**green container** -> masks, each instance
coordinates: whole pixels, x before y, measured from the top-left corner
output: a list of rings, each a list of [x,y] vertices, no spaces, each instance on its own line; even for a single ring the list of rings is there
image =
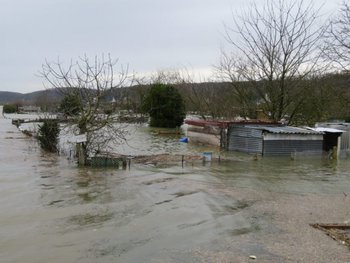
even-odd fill
[[[119,168],[119,165],[120,159],[118,158],[102,157],[98,156],[96,157],[92,157],[90,161],[90,165],[93,167],[114,167]]]

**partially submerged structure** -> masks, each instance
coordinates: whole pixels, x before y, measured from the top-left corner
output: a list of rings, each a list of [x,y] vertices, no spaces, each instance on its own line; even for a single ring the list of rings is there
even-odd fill
[[[331,152],[336,151],[336,156],[338,156],[341,145],[341,141],[340,136],[342,136],[343,131],[337,129],[325,128],[303,128],[287,126],[280,123],[265,121],[216,121],[194,120],[184,120],[188,126],[187,135],[192,142],[214,145],[230,151],[237,151],[268,156],[286,156],[300,153],[316,155],[320,155],[324,152]]]
[[[238,125],[232,124],[228,130],[228,144],[227,149],[231,151],[238,151],[258,154],[266,156],[281,155],[289,155],[302,152],[310,154],[321,154],[323,147],[323,133],[307,129],[287,126],[243,125]]]
[[[24,105],[26,106],[22,106],[18,108],[19,112],[30,113],[36,113],[41,112],[41,108],[38,106],[28,105]]]
[[[186,118],[185,123],[187,125],[186,136],[190,138],[191,141],[196,143],[217,146],[222,148],[226,148],[226,139],[227,129],[230,122],[226,121],[217,121],[195,120],[187,120]]]
[[[350,123],[343,122],[339,121],[341,122],[334,122],[316,123],[316,129],[323,130],[321,129],[328,130],[334,130],[338,132],[339,133],[340,131],[340,136],[338,140],[338,149],[340,156],[344,156],[349,157],[350,155]]]

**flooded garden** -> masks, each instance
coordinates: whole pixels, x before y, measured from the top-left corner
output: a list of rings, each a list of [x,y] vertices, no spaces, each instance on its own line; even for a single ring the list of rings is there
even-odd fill
[[[133,159],[128,169],[78,168],[74,160],[65,155],[47,154],[39,148],[36,140],[23,134],[7,119],[0,118],[0,209],[0,259],[4,263],[36,262],[244,262],[350,262],[349,248],[340,241],[334,240],[318,229],[313,228],[309,224],[350,224],[350,161],[346,159],[336,161],[317,157],[298,156],[294,159],[274,157],[256,159],[253,155],[221,152],[217,149],[181,143],[177,135],[162,134],[144,125],[131,125],[128,143],[117,147],[116,152],[132,155],[172,154],[178,157],[169,162],[137,162]],[[182,166],[181,155],[200,155],[206,151],[214,152],[212,161],[188,160]]]

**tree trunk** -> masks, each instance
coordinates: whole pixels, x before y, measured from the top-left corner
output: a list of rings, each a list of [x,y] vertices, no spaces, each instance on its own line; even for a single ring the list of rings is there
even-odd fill
[[[75,146],[77,147],[78,161],[78,165],[81,166],[85,166],[86,164],[86,151],[84,149],[83,143],[79,143]]]

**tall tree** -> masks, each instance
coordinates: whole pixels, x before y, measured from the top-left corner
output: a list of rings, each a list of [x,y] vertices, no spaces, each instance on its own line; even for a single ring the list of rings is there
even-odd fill
[[[93,155],[106,148],[113,142],[119,142],[125,139],[126,131],[124,125],[118,123],[113,104],[105,99],[107,94],[124,85],[127,79],[127,69],[120,67],[119,71],[115,70],[118,60],[112,60],[110,56],[106,57],[102,56],[91,59],[86,56],[81,57],[75,62],[71,61],[66,67],[61,61],[53,62],[46,61],[42,66],[41,76],[45,79],[50,88],[56,89],[63,94],[64,98],[73,98],[73,108],[71,103],[68,108],[69,118],[68,129],[77,134],[82,134],[86,135],[87,140],[80,145],[79,151],[80,155],[79,160],[79,165],[85,165],[88,156]],[[105,115],[103,110],[108,104],[110,110]],[[73,109],[74,112],[69,112]]]
[[[324,54],[335,66],[339,66],[341,70],[350,70],[349,65],[350,67],[350,7],[347,2],[343,2],[340,11],[334,18],[330,20],[328,27],[325,34],[325,38]]]
[[[198,83],[192,82],[189,82],[179,85],[179,89],[183,92],[186,104],[186,110],[194,112],[199,115],[204,119],[216,119],[221,118],[232,119],[239,115],[240,109],[236,106],[238,105],[235,100],[235,98],[231,96],[232,88],[230,83],[206,82]]]
[[[233,18],[233,26],[226,26],[227,40],[232,48],[232,53],[224,53],[217,69],[221,75],[232,82],[234,87],[234,95],[247,110],[254,104],[261,109],[273,120],[278,121],[286,117],[291,121],[300,113],[301,106],[305,103],[306,96],[303,96],[307,87],[302,84],[315,72],[319,56],[317,49],[317,45],[323,33],[323,28],[317,24],[318,12],[314,10],[312,3],[305,3],[305,1],[266,0],[261,8],[255,4],[244,14]],[[239,81],[247,82],[247,86],[238,85]]]
[[[349,114],[347,111],[350,105],[350,96],[348,87],[350,82],[349,74],[350,70],[350,7],[349,2],[344,1],[341,6],[340,11],[330,20],[324,37],[325,43],[323,50],[323,54],[327,60],[333,67],[328,67],[335,71],[341,74],[337,76],[341,76],[345,83],[340,83],[334,84],[334,91],[338,96],[337,101],[336,99],[338,105],[342,105],[342,109],[335,112],[344,118],[347,119],[349,118]]]
[[[143,103],[143,108],[145,112],[149,113],[151,120],[150,125],[153,127],[158,127],[173,128],[178,127],[182,124],[185,117],[185,109],[183,100],[180,93],[179,93],[174,86],[167,84],[162,84],[158,83],[152,85],[145,97]]]

